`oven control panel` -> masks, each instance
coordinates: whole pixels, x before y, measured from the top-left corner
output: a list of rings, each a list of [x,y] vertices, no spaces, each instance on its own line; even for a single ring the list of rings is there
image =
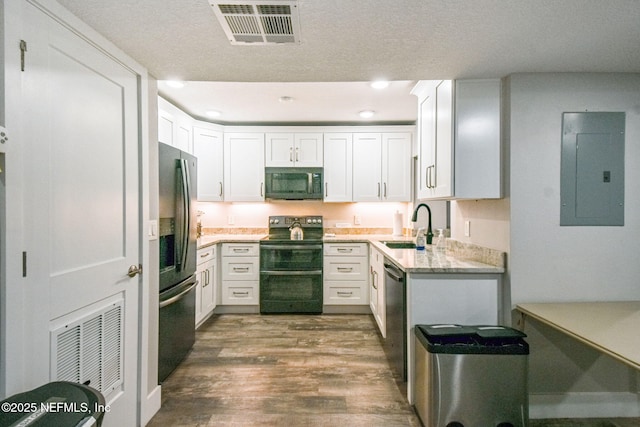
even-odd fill
[[[297,223],[303,228],[323,228],[323,220],[322,216],[302,216],[298,217],[294,216],[269,216],[269,228],[288,228]]]

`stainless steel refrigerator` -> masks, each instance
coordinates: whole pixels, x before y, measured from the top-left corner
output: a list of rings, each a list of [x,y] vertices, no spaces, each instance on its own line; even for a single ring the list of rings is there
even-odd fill
[[[159,263],[160,267],[159,282],[159,353],[158,376],[159,383],[164,381],[186,356],[194,344],[195,338],[195,302],[197,237],[196,232],[197,213],[196,205],[197,159],[193,156],[174,147],[159,143],[159,241],[160,248]]]

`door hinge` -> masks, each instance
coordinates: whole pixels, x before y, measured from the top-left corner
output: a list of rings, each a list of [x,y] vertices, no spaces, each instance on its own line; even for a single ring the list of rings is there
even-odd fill
[[[20,45],[19,43],[21,54],[21,71],[24,72],[25,70],[25,53],[27,50],[27,42],[23,40],[20,40]]]
[[[25,251],[23,252],[22,253],[22,277],[27,277],[27,252]]]

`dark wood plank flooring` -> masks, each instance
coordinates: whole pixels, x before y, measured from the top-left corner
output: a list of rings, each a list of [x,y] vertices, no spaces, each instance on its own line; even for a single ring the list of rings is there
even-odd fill
[[[418,419],[400,391],[389,368],[371,317],[366,315],[222,315],[213,317],[198,329],[196,343],[190,355],[162,385],[162,407],[148,426],[412,426],[420,426]]]
[[[162,407],[150,422],[148,427],[213,426],[280,426],[419,427],[420,422],[398,387],[384,355],[373,319],[367,315],[215,315],[198,329],[194,348],[187,358],[162,385]],[[531,420],[531,427],[623,427],[640,426],[637,420],[614,420]]]

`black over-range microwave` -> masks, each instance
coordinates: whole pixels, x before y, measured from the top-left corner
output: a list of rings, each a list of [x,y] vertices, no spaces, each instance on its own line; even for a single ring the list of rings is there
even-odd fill
[[[306,199],[319,200],[323,199],[323,168],[294,168],[265,167],[265,197],[269,199],[294,200],[304,200]]]

